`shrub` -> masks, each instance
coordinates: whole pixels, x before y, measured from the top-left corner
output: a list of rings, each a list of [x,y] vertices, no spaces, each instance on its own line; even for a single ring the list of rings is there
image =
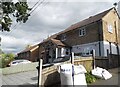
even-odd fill
[[[86,78],[86,82],[89,84],[95,82],[98,78],[92,75],[91,72],[88,72],[85,74]]]
[[[0,57],[1,55],[0,62],[0,68],[5,68],[10,62],[14,60],[14,55],[10,53],[11,54],[1,54]]]

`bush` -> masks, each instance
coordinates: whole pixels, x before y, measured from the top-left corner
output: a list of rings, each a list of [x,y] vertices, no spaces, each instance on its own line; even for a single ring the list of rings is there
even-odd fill
[[[92,75],[91,72],[88,72],[85,74],[86,78],[86,82],[89,84],[95,82],[98,78]]]
[[[1,55],[0,62],[0,68],[5,68],[10,62],[14,60],[14,55],[10,53],[11,54],[1,54],[0,57]]]

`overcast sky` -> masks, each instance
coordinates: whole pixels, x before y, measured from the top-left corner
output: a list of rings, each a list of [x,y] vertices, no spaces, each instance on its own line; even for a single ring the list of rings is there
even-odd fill
[[[1,46],[2,50],[7,53],[11,53],[10,52],[17,54],[15,53],[22,51],[28,44],[33,45],[40,43],[41,41],[51,35],[61,31],[65,29],[71,25],[82,20],[87,18],[90,16],[97,14],[110,8],[113,7],[113,3],[116,2],[120,1],[118,0],[102,0],[102,1],[97,0],[97,2],[94,1],[96,0],[92,0],[92,2],[88,2],[88,0],[81,1],[81,2],[77,0],[65,0],[68,2],[63,1],[63,0],[60,2],[55,0],[50,2],[48,2],[45,0],[45,2],[40,5],[39,6],[31,15],[28,21],[24,24],[17,24],[17,26],[13,27],[13,29],[9,32],[0,32],[0,37],[2,37]],[[38,0],[34,0],[35,2],[29,0],[29,6],[32,7]],[[13,24],[13,25],[14,26],[16,23]]]

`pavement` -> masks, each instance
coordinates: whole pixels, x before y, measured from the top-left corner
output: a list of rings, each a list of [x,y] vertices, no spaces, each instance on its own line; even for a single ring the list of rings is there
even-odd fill
[[[119,77],[120,79],[120,68],[116,68],[108,70],[112,75],[112,78],[111,78],[107,80],[101,80],[103,79],[98,80],[95,82],[90,85],[96,85],[100,86],[100,85],[105,87],[106,86],[112,86],[110,87],[116,86],[120,86]]]
[[[37,70],[35,71],[24,72],[13,74],[7,75],[3,75],[2,78],[2,85],[33,85],[37,84],[38,79],[38,75]]]
[[[37,86],[38,76],[37,70],[35,71],[23,72],[14,74],[6,75],[1,76],[3,77],[0,76],[2,79],[2,85],[33,85]],[[109,72],[112,73],[113,77],[108,80],[101,80],[101,79],[96,81],[96,82],[89,85],[88,87],[90,86],[91,87],[91,86],[94,87],[92,86],[96,87],[97,84],[97,86],[101,85],[101,87],[103,87],[103,85],[106,85],[104,87],[109,86],[114,87],[110,85],[113,85],[118,86],[119,82],[120,72],[120,68],[116,68],[114,69],[110,69]]]

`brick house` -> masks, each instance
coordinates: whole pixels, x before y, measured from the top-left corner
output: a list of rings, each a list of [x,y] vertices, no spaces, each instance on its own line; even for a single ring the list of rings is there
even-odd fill
[[[91,55],[93,48],[95,51],[95,55],[98,56],[107,56],[107,50],[112,54],[118,54],[118,53],[120,49],[120,28],[117,26],[120,25],[120,19],[118,14],[115,8],[111,8],[103,12],[93,16],[91,16],[88,18],[84,20],[72,25],[63,31],[60,32],[51,36],[39,44],[39,56],[40,58],[44,58],[44,61],[45,63],[49,61],[49,62],[52,61],[57,58],[62,57],[70,56],[70,52],[73,52],[80,55],[84,56]],[[50,59],[52,60],[49,60]]]
[[[19,59],[25,59],[29,60],[33,62],[37,61],[37,60],[39,56],[38,52],[39,54],[38,50],[39,51],[38,49],[40,47],[37,45],[33,45],[35,46],[30,46],[28,47],[24,50],[17,54]]]
[[[43,63],[49,63],[54,61],[54,59],[65,57],[69,57],[70,53],[70,47],[66,45],[61,41],[56,39],[50,38],[49,38],[45,40],[39,44],[39,57],[42,58],[43,58]]]

